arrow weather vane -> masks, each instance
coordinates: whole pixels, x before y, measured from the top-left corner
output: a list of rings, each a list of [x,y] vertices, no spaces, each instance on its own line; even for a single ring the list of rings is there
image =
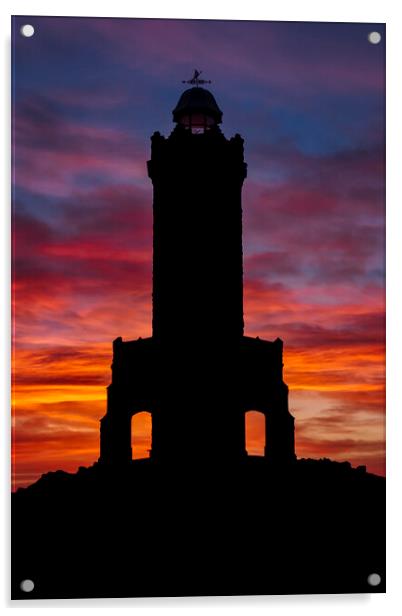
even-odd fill
[[[211,83],[211,80],[209,80],[199,79],[199,77],[202,72],[197,70],[198,69],[194,69],[194,73],[193,77],[189,80],[183,80],[182,83],[186,83],[195,85],[197,88],[200,84]]]

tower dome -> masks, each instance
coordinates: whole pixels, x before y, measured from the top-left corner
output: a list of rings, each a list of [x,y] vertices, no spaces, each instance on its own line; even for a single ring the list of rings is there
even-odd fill
[[[182,94],[173,112],[173,120],[178,123],[183,125],[193,132],[203,132],[209,129],[213,126],[222,122],[222,112],[218,106],[214,97],[208,90],[197,86],[186,90]]]

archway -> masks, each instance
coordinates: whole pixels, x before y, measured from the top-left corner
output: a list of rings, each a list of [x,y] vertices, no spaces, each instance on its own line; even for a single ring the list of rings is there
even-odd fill
[[[147,411],[141,411],[141,412],[134,414],[131,421],[131,438],[132,458],[133,460],[138,459],[149,458],[152,447],[152,414]]]
[[[250,410],[245,413],[245,420],[246,450],[248,455],[261,456],[265,456],[266,434],[266,419],[263,413],[259,411]]]

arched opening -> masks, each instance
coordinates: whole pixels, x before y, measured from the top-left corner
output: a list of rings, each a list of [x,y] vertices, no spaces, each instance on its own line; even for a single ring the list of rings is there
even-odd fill
[[[131,436],[132,458],[133,460],[138,459],[149,458],[152,447],[152,416],[150,412],[144,411],[133,415],[131,422]]]
[[[265,416],[262,412],[252,410],[246,412],[245,417],[246,448],[248,455],[263,456],[265,455],[266,436],[266,421]]]

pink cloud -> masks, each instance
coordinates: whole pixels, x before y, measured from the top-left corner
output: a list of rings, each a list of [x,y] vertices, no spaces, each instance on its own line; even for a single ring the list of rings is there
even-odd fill
[[[89,22],[89,26],[101,37],[117,61],[129,66],[141,67],[159,78],[177,77],[177,66],[189,67],[195,63],[212,68],[213,72],[225,74],[226,82],[242,83],[249,82],[269,85],[273,88],[291,92],[293,97],[302,97],[326,93],[348,93],[375,90],[380,91],[383,86],[383,78],[381,72],[374,70],[364,57],[349,49],[345,39],[342,46],[325,45],[320,41],[319,53],[313,45],[306,61],[307,49],[302,55],[295,50],[294,38],[298,35],[297,24],[269,24],[261,22],[250,23],[247,31],[240,21],[145,20],[132,21],[119,19],[112,22],[98,20]],[[269,58],[269,71],[264,61],[256,62],[256,57]],[[239,96],[244,95],[244,89],[239,88]]]
[[[25,99],[24,104],[17,107],[14,120],[14,137],[15,159],[14,182],[20,187],[33,192],[54,197],[69,197],[84,174],[95,174],[103,178],[109,178],[112,182],[129,183],[147,181],[146,161],[148,152],[142,139],[136,138],[134,131],[130,133],[103,125],[93,126],[68,119],[50,103],[46,97],[40,98]]]

